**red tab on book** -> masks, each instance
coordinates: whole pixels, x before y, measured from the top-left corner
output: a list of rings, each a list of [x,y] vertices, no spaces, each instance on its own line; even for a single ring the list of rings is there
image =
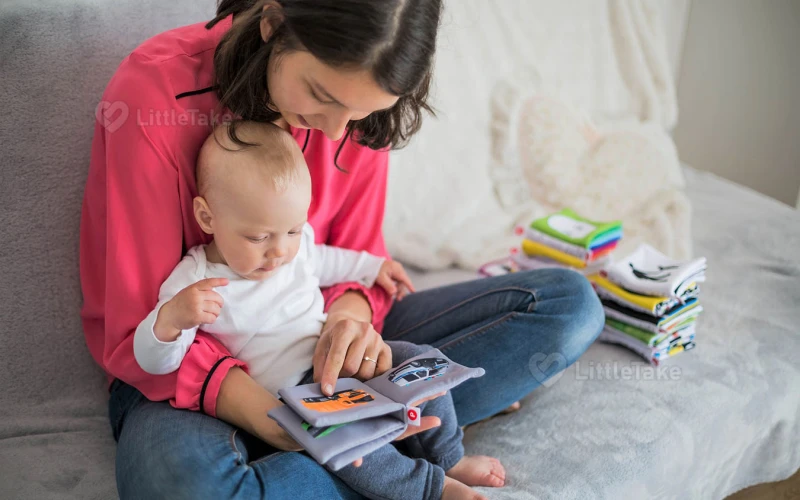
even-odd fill
[[[421,416],[419,408],[415,407],[407,407],[407,414],[408,424],[415,426],[420,426],[420,422]]]

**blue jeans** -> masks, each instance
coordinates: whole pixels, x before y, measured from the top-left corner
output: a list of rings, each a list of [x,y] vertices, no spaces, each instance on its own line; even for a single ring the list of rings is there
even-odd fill
[[[575,361],[596,338],[603,326],[603,309],[587,280],[573,271],[546,269],[483,279],[418,292],[395,304],[386,319],[383,334],[385,339],[432,345],[460,364],[484,367],[485,376],[467,381],[450,391],[460,426],[491,416],[528,394],[550,377]],[[108,412],[118,445],[116,467],[120,498],[192,498],[315,498],[352,499],[363,497],[304,453],[278,451],[243,431],[217,419],[199,413],[175,409],[165,402],[151,402],[127,384],[117,381],[112,386]],[[408,454],[422,437],[415,435],[399,444]]]

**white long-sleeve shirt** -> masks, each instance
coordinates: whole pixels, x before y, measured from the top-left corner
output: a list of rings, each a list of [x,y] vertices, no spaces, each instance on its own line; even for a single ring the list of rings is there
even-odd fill
[[[235,357],[247,363],[252,377],[275,396],[280,388],[296,385],[312,365],[312,357],[325,319],[324,301],[320,288],[343,282],[356,281],[369,287],[373,285],[384,259],[366,253],[323,245],[315,245],[313,230],[307,223],[302,230],[300,249],[294,259],[276,270],[272,276],[262,281],[247,280],[234,273],[227,265],[207,262],[204,245],[191,248],[161,287],[157,306],[137,328],[134,339],[134,354],[139,365],[148,373],[165,374],[177,370],[195,337],[197,327],[183,331],[174,342],[162,342],[156,337],[153,328],[161,307],[187,286],[208,278],[228,278],[229,285],[215,288],[225,302],[216,322],[198,327],[214,335]]]

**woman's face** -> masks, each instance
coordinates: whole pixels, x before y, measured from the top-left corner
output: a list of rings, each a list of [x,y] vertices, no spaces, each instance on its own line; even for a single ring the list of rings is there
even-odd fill
[[[305,51],[290,51],[271,58],[268,65],[268,87],[271,99],[286,121],[292,126],[298,128],[311,128],[320,130],[331,140],[340,140],[349,121],[362,119],[373,112],[390,108],[397,102],[398,97],[390,94],[381,88],[367,70],[347,70],[333,68],[324,64],[310,53]]]

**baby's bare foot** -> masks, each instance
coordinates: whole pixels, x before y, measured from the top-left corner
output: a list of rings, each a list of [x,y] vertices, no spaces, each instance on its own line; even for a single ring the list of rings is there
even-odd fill
[[[485,456],[469,456],[465,455],[458,463],[446,472],[446,476],[453,478],[469,486],[503,487],[505,480],[505,470],[502,464],[496,458]]]
[[[455,479],[449,477],[445,477],[444,486],[442,494],[442,500],[488,500],[487,498],[463,483]]]
[[[512,413],[520,409],[521,405],[519,401],[516,401],[511,405],[500,412],[500,414],[507,414]]]

